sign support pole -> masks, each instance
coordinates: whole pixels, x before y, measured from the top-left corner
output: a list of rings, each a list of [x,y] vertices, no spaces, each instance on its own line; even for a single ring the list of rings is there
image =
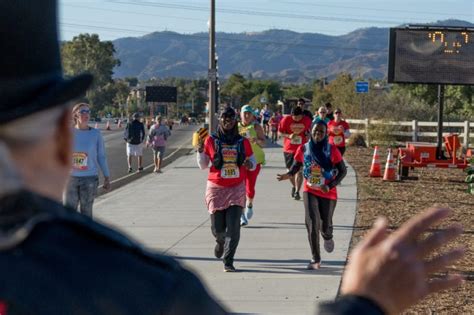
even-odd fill
[[[215,47],[215,0],[210,1],[211,8],[209,26],[209,75],[209,95],[208,104],[209,126],[209,135],[216,130],[215,116],[216,102],[216,78],[213,76],[216,72]]]
[[[443,154],[442,147],[442,142],[443,124],[443,120],[444,98],[444,94],[445,86],[443,85],[438,85],[438,121],[437,142],[437,160],[441,160],[445,158]]]

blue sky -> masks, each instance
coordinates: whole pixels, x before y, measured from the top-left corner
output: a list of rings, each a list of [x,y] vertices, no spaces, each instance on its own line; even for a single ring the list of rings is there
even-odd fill
[[[379,1],[359,0],[348,1],[334,0],[330,1],[304,0],[216,0],[217,11],[216,16],[216,30],[227,32],[256,32],[271,29],[287,29],[299,32],[321,33],[331,35],[345,34],[359,28],[370,27],[391,27],[406,23],[417,24],[449,19],[465,20],[474,23],[474,0],[447,0],[441,1],[415,0]],[[207,32],[210,0],[179,0],[175,1],[157,0],[60,0],[60,26],[62,39],[67,40],[81,33],[98,33],[101,39],[111,40],[122,37],[138,37],[152,32],[165,30],[188,34],[199,32]]]

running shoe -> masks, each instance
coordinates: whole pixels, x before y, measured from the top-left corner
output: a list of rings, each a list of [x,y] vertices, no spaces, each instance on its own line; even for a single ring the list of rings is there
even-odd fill
[[[320,269],[320,267],[321,263],[319,262],[316,263],[314,260],[311,260],[307,267],[308,270],[316,270]]]
[[[143,171],[144,168],[143,167],[139,167],[138,170],[139,172]]]
[[[133,171],[132,167],[131,169],[130,167],[128,170],[128,173],[132,173]]]
[[[291,197],[294,198],[295,197],[296,189],[295,187],[292,187],[291,192]]]
[[[324,249],[329,253],[333,252],[334,248],[334,240],[332,239],[328,240],[324,240]]]
[[[248,205],[245,210],[245,213],[244,214],[248,221],[249,220],[253,217],[253,205]]]
[[[241,216],[240,223],[241,226],[247,226],[248,224],[248,220],[245,215],[246,214],[242,214]]]
[[[294,197],[295,200],[300,200],[301,198],[299,192],[295,192]]]
[[[216,258],[221,258],[223,254],[224,250],[224,244],[219,242],[217,242],[215,247],[214,250],[214,254]]]
[[[224,272],[236,272],[236,268],[232,265],[234,264],[225,264],[224,267]]]

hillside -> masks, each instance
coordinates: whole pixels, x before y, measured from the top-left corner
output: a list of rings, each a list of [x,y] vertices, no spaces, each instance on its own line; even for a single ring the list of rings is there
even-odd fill
[[[342,36],[331,36],[315,33],[301,33],[285,30],[273,30],[251,33],[216,33],[219,74],[222,78],[234,73],[250,74],[255,78],[272,78],[287,82],[303,82],[324,76],[332,78],[342,71],[373,78],[385,78],[388,55],[388,28],[378,28],[373,27],[356,30]],[[118,39],[113,42],[117,51],[116,55],[121,61],[121,66],[115,69],[115,77],[135,76],[142,80],[154,77],[186,77],[193,78],[206,76],[208,65],[208,33],[182,34],[167,31],[151,33],[142,37],[131,37]],[[435,25],[442,25],[474,27],[472,23],[456,20],[448,20],[431,23]]]

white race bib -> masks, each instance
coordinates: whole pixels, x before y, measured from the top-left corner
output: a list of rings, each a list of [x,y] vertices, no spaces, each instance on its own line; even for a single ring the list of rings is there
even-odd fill
[[[290,143],[295,145],[299,145],[302,144],[302,137],[300,136],[295,136],[297,135],[293,136],[290,140]]]
[[[83,171],[88,169],[88,165],[87,164],[88,160],[88,156],[87,153],[83,152],[74,152],[73,155],[73,161],[72,166],[74,170],[79,170]]]
[[[240,176],[240,172],[239,167],[235,164],[224,164],[221,170],[221,177],[225,179],[230,179],[239,178]]]
[[[341,136],[334,136],[333,139],[335,145],[338,145],[342,143],[343,141],[343,137]]]

